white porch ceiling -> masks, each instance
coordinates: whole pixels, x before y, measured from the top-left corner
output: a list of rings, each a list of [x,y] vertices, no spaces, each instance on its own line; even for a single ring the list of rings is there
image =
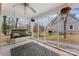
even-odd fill
[[[49,11],[49,10],[53,10],[55,8],[60,6],[64,4],[65,3],[29,3],[31,7],[35,9],[36,11],[36,13],[34,13],[30,10],[32,9],[27,8],[26,11],[26,15],[28,18],[37,17],[37,16]],[[15,3],[2,3],[2,12],[1,10],[2,15],[7,15],[14,16],[14,10],[13,5],[15,5]],[[24,6],[23,5],[19,5],[15,7],[15,16],[18,17],[24,17]]]
[[[38,16],[39,15],[48,11],[55,8],[56,7],[61,6],[59,5],[63,5],[59,3],[29,3],[31,7],[35,9],[36,11],[36,13],[33,13],[28,7],[26,10],[26,16],[30,17],[29,18]],[[14,8],[12,6],[16,4],[14,3],[3,3],[2,6],[2,12],[1,10],[2,15],[7,15],[14,16]],[[24,17],[24,6],[20,5],[19,5],[15,7],[15,16],[18,17]]]

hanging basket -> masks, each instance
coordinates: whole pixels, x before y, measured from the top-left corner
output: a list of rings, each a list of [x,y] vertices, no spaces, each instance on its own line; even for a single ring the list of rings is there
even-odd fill
[[[61,9],[61,15],[70,13],[71,9],[71,7],[65,7]]]

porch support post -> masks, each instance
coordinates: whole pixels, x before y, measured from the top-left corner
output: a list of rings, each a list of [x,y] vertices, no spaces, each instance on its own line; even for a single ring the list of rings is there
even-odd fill
[[[31,27],[32,39],[34,38],[34,23],[35,19],[31,19]]]
[[[38,22],[38,37],[37,35],[39,41],[39,20]]]
[[[44,25],[44,40],[46,40],[46,29]]]

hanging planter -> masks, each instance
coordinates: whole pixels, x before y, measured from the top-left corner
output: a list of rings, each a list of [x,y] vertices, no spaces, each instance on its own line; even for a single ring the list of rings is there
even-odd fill
[[[65,7],[61,9],[61,15],[70,13],[71,9],[71,7]]]

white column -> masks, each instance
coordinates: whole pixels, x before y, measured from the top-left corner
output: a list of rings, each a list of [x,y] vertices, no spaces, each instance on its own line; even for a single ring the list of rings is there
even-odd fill
[[[31,22],[31,28],[32,36],[32,40],[34,37],[34,31],[33,33],[34,26],[34,22]]]
[[[1,11],[2,7],[1,6],[2,4],[0,2],[0,14],[1,16]]]
[[[38,22],[38,41],[39,39],[39,20]]]
[[[57,38],[58,44],[57,45],[59,49],[59,18],[58,20],[58,40]]]
[[[2,18],[0,14],[0,21],[1,19],[0,24],[0,34],[2,31],[1,32],[2,23]]]
[[[0,5],[0,32],[1,32],[2,20],[1,13],[1,8],[2,10],[1,6],[1,2]]]

